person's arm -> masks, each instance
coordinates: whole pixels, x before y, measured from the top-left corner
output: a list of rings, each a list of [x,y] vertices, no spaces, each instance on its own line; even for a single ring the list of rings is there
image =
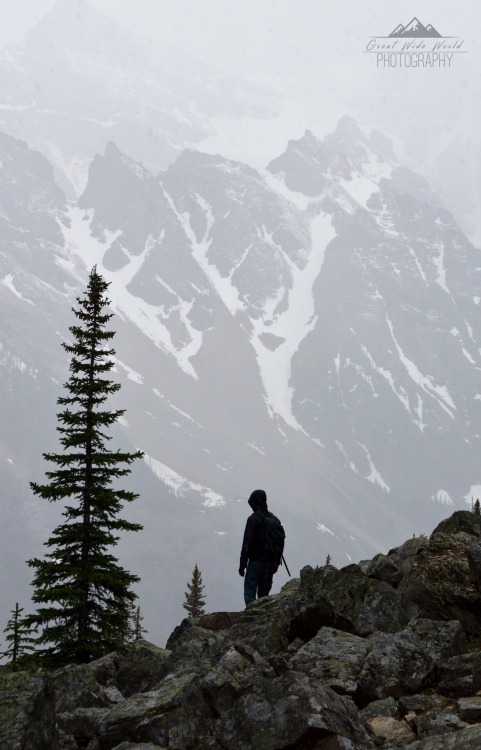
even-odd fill
[[[245,529],[241,551],[239,569],[239,575],[244,576],[247,565],[249,558],[249,552],[254,534],[254,523],[253,525],[254,516],[250,516],[247,520]]]

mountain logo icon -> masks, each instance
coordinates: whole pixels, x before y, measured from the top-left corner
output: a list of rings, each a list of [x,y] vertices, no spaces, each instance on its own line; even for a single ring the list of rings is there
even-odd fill
[[[415,17],[405,26],[399,24],[391,33],[389,37],[419,38],[436,37],[440,38],[441,34],[436,30],[432,24],[425,26]]]

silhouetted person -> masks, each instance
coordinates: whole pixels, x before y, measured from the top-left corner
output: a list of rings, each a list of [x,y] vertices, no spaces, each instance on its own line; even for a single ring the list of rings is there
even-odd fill
[[[244,535],[240,559],[239,573],[244,579],[244,597],[246,606],[254,600],[268,595],[272,586],[273,575],[277,570],[281,562],[284,545],[284,531],[280,522],[267,508],[267,497],[264,490],[255,490],[250,496],[248,502],[253,511],[247,520]]]

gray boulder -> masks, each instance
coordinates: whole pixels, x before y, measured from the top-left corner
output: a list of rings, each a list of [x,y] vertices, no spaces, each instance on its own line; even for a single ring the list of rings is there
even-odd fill
[[[408,745],[404,746],[403,750],[478,750],[481,746],[481,725],[467,727],[460,731],[454,733],[438,734],[414,742]],[[394,746],[387,746],[383,750],[394,750]]]
[[[48,688],[48,680],[44,674],[32,675],[25,672],[12,673],[0,673],[0,748],[11,750],[49,750],[56,747],[57,732],[56,728],[53,696]]]
[[[195,745],[196,738],[205,733],[210,734],[209,729],[212,722],[212,713],[199,687],[199,682],[196,674],[183,674],[179,676],[172,674],[163,680],[159,687],[155,690],[134,695],[112,708],[103,719],[98,738],[98,750],[110,750],[122,741],[129,741],[135,743],[152,743],[175,750],[184,750]]]
[[[413,722],[418,738],[420,739],[434,735],[439,735],[443,736],[451,732],[459,731],[467,726],[467,723],[461,719],[459,714],[456,710],[455,706],[451,706],[451,711],[447,708],[444,710],[440,708],[432,708],[423,714],[415,718]]]
[[[481,689],[481,651],[473,651],[468,653],[454,656],[439,662],[438,667],[438,689],[442,694],[455,697],[468,696],[474,694]]]
[[[467,540],[472,541],[472,537],[463,533],[453,534],[437,531],[420,546],[415,556],[410,556],[402,563],[403,548],[397,550],[395,557],[403,570],[403,577],[398,587],[414,605],[417,616],[440,620],[460,620],[470,640],[481,636],[481,593],[472,579],[466,554]],[[474,515],[468,512],[469,517]]]
[[[468,722],[481,722],[481,696],[472,696],[474,697],[460,698],[457,702],[457,706],[461,718]]]
[[[376,631],[395,632],[406,626],[409,620],[409,602],[403,594],[384,581],[368,577],[358,565],[350,565],[339,570],[330,566],[315,569],[309,566],[302,569],[301,574],[298,607],[298,613],[292,620],[289,631],[289,640],[297,636],[305,640],[312,638],[322,626],[326,626],[364,636]]]
[[[401,715],[404,716],[409,713],[414,714],[423,714],[433,708],[445,708],[450,705],[452,705],[452,701],[444,696],[429,691],[424,694],[404,695],[399,698],[397,702],[398,708]]]
[[[466,556],[467,554],[469,568],[473,579],[479,592],[481,592],[481,541],[471,541],[466,546]]]
[[[399,719],[401,716],[396,701],[391,697],[386,698],[373,701],[364,708],[359,711],[359,719],[365,724],[369,719],[380,716],[389,717]],[[408,712],[403,712],[403,715]]]
[[[346,632],[323,626],[314,637],[303,646],[299,650],[290,661],[291,668],[319,680],[323,685],[328,686],[340,694],[352,695],[356,692],[358,685],[357,680],[367,656],[372,648],[372,644],[367,640]]]
[[[89,669],[93,674],[97,682],[101,685],[105,686],[112,682],[116,675],[119,668],[125,657],[117,652],[113,652],[92,662],[87,665]]]
[[[395,587],[399,584],[403,576],[401,569],[397,565],[388,555],[378,554],[369,562],[364,571],[369,577],[384,581]]]
[[[469,511],[455,511],[450,517],[439,523],[437,527],[433,530],[432,535],[440,533],[447,534],[456,534],[463,532],[475,537],[479,538],[481,531],[481,521],[480,517]]]
[[[73,711],[79,708],[100,708],[110,706],[111,702],[104,687],[98,684],[93,671],[88,665],[69,665],[55,672],[50,676],[49,684],[53,694],[55,703],[55,709],[58,714]]]
[[[359,749],[373,747],[373,743],[358,718],[356,707],[352,701],[319,684],[317,680],[300,673],[291,671],[275,679],[261,692],[254,691],[238,700],[234,707],[220,718],[216,725],[216,736],[224,750],[279,750],[283,748],[322,747],[331,747]]]
[[[279,650],[286,648],[290,640],[294,640],[295,636],[289,637],[290,628],[293,619],[298,611],[298,599],[299,579],[291,579],[277,594],[259,599],[248,606],[227,633],[227,643],[234,645],[240,643],[250,645],[261,654],[269,656]]]
[[[170,651],[158,647],[144,640],[140,640],[133,644],[125,656],[121,658],[119,668],[111,680],[112,684],[119,689],[122,694],[127,697],[134,694],[148,691],[155,687],[169,671],[167,664]],[[103,677],[103,664],[100,669]]]
[[[398,697],[407,692],[415,693],[434,684],[436,665],[440,659],[465,652],[467,645],[463,630],[459,622],[440,622],[428,620],[414,620],[404,630],[393,635],[382,633],[376,633],[370,638],[373,647],[366,660],[359,676],[358,698],[364,706],[373,700],[390,696]]]

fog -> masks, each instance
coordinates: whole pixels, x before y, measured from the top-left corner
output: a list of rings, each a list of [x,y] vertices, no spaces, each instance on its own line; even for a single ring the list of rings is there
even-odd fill
[[[223,72],[272,87],[286,97],[286,117],[298,128],[327,129],[339,111],[357,115],[367,124],[384,127],[400,135],[409,133],[415,123],[429,129],[475,134],[480,112],[481,51],[476,31],[480,28],[481,8],[472,2],[390,2],[371,0],[361,3],[349,0],[338,4],[311,0],[295,3],[290,0],[232,0],[227,3],[222,0],[180,0],[174,4],[168,0],[142,0],[141,4],[128,0],[89,0],[92,6],[132,31],[192,55]],[[465,53],[452,60],[450,69],[377,68],[375,59],[364,52],[371,37],[386,36],[400,23],[407,24],[414,15],[424,24],[432,23],[443,36],[463,39]],[[14,5],[2,0],[2,28],[0,32],[0,48],[18,40],[55,4],[55,0],[18,0]]]
[[[295,279],[303,281],[292,261],[285,267],[271,238],[281,228],[289,227],[289,236],[283,238],[283,252],[290,249],[294,260],[301,240],[296,237],[300,226],[308,248],[319,206],[312,213],[303,210],[320,193],[308,191],[310,148],[324,153],[322,144],[303,137],[308,128],[320,140],[335,129],[340,118],[347,114],[356,120],[366,141],[372,128],[384,131],[400,161],[429,179],[468,238],[461,237],[445,217],[434,225],[447,233],[440,238],[451,248],[453,279],[468,279],[458,290],[471,301],[477,298],[477,253],[467,240],[481,248],[480,9],[464,0],[454,5],[451,2],[378,2],[308,0],[1,0],[0,51],[20,42],[57,5],[75,9],[80,24],[46,25],[30,47],[25,70],[5,55],[0,79],[0,130],[39,150],[51,161],[58,185],[66,192],[69,207],[59,199],[54,211],[37,200],[35,179],[22,181],[23,174],[37,176],[35,154],[5,138],[3,147],[11,162],[12,180],[8,184],[7,162],[4,170],[6,188],[12,197],[11,230],[20,233],[32,226],[29,250],[38,246],[38,253],[26,254],[24,277],[17,270],[19,240],[4,231],[2,250],[8,256],[2,288],[5,330],[12,319],[12,300],[25,315],[38,302],[51,312],[45,284],[38,293],[36,260],[42,248],[50,247],[52,267],[58,273],[55,259],[65,253],[65,269],[77,268],[71,259],[83,257],[84,264],[115,253],[114,240],[119,233],[130,250],[133,247],[146,255],[151,237],[161,238],[164,227],[171,228],[165,248],[158,249],[159,267],[138,267],[139,287],[157,325],[157,299],[169,292],[173,314],[164,316],[174,342],[166,357],[164,347],[139,335],[139,328],[119,324],[125,344],[122,357],[128,363],[123,376],[133,441],[165,466],[140,513],[152,539],[145,546],[145,564],[141,572],[150,571],[153,561],[163,570],[174,570],[175,581],[165,579],[162,585],[177,600],[195,561],[215,581],[213,606],[238,607],[240,587],[232,556],[236,557],[246,503],[241,504],[254,486],[270,477],[275,496],[310,502],[301,511],[292,503],[292,539],[303,538],[308,523],[313,542],[297,545],[288,560],[294,569],[332,549],[318,546],[327,524],[341,536],[352,531],[345,520],[355,510],[368,530],[376,524],[376,539],[361,540],[365,546],[346,546],[356,540],[348,534],[342,550],[349,560],[366,549],[403,541],[401,520],[393,522],[393,510],[404,516],[409,535],[413,531],[430,531],[432,511],[444,515],[446,509],[432,504],[451,501],[446,486],[458,503],[464,503],[469,486],[479,486],[476,427],[473,417],[473,435],[464,423],[459,427],[459,453],[431,449],[433,434],[437,439],[455,432],[452,418],[434,397],[446,381],[459,393],[459,415],[469,398],[466,382],[478,396],[477,310],[470,306],[470,325],[458,319],[460,300],[443,296],[446,291],[441,253],[433,257],[433,214],[393,212],[399,244],[392,240],[392,227],[379,237],[379,263],[384,263],[384,240],[396,248],[403,273],[398,305],[389,282],[402,272],[385,265],[382,278],[387,282],[384,298],[400,313],[399,326],[406,338],[393,353],[390,329],[386,325],[382,342],[376,325],[366,329],[361,343],[394,358],[385,366],[367,365],[364,352],[346,346],[346,371],[355,361],[360,391],[373,375],[381,383],[392,372],[412,390],[412,403],[434,402],[433,433],[424,433],[423,417],[405,427],[404,400],[392,389],[385,389],[393,402],[378,413],[400,415],[405,441],[413,446],[397,463],[398,508],[371,465],[388,469],[400,455],[397,443],[390,454],[384,447],[393,447],[386,441],[351,447],[362,455],[355,460],[370,467],[358,474],[348,470],[348,455],[343,446],[350,440],[355,408],[348,411],[350,421],[332,467],[319,459],[325,442],[307,441],[308,434],[294,429],[284,444],[284,435],[267,413],[259,375],[259,352],[268,357],[285,340],[274,336],[255,352],[222,290],[235,295],[240,310],[253,288],[255,295],[244,311],[257,326],[259,312],[268,300],[280,298],[281,289],[270,289],[272,280],[291,290]],[[352,288],[362,293],[358,270],[353,265],[349,276],[350,250],[359,238],[359,226],[351,223],[355,210],[343,212],[345,256],[335,255],[339,268],[331,268],[333,282],[315,287],[315,274],[304,279],[300,300],[317,290],[317,317],[303,319],[306,332],[314,318],[321,321],[317,339],[299,366],[299,404],[313,403],[325,362],[311,363],[328,348],[328,342],[319,343],[328,329],[324,325],[336,303],[338,279],[352,278]],[[407,25],[414,16],[424,25],[432,24],[447,43],[459,45],[454,51],[442,52],[427,65],[422,48],[414,46],[409,67],[399,65],[399,57],[378,58],[376,45],[388,44],[386,37],[399,25]],[[417,473],[404,468],[416,464],[416,444],[409,438],[411,428],[418,441],[426,441],[434,463],[446,464],[453,475],[451,485],[440,482],[433,497],[424,486],[418,492],[427,502],[423,518],[416,507],[417,497],[404,486]],[[243,263],[237,286],[228,286],[224,272],[216,271],[217,289],[208,274],[213,271],[193,233],[185,234],[185,214],[218,228],[218,244],[211,247],[222,270],[226,245],[236,246],[228,280]],[[22,464],[23,440],[17,435],[19,446],[11,444],[9,420],[3,418],[9,464],[4,475],[10,477],[11,466],[23,466],[11,481],[25,505],[25,518],[34,518],[26,491],[34,456],[46,448],[41,428],[31,437],[32,448]],[[198,358],[200,377],[195,381],[178,367],[174,356],[190,366],[191,303],[185,295],[183,275],[177,274],[177,261],[183,252],[191,271],[186,276],[193,288],[203,289],[209,305],[196,298],[197,334],[206,334]],[[410,312],[409,293],[427,295],[419,307],[419,330],[427,329],[416,355],[422,360],[419,370],[438,381],[412,377],[405,365],[413,321],[401,317]],[[382,295],[365,285],[366,299],[345,307],[337,336],[333,336],[330,370],[340,369],[337,341],[365,321],[361,313]],[[32,324],[10,338],[14,361],[37,367]],[[232,501],[224,518],[222,509],[204,511],[199,535],[196,489],[212,489]],[[190,489],[192,528],[166,488],[170,468]],[[143,55],[143,42],[124,46],[127,37],[109,25],[84,18],[88,4],[124,29],[152,40],[156,48]],[[305,149],[307,168],[303,187],[289,189],[281,179],[289,168],[292,149]],[[66,332],[64,286],[74,289],[75,274],[58,280],[51,330]],[[375,181],[381,194],[382,174],[363,174],[369,189],[363,202],[362,195],[350,195],[349,205],[361,205],[365,222],[377,209],[365,209]],[[148,603],[146,625],[159,640],[155,597],[147,587],[158,584],[143,574],[146,588],[141,594]],[[335,411],[329,423],[324,411],[318,421],[333,440],[342,421],[343,393],[338,394],[339,413]],[[354,132],[353,142],[358,136],[350,119],[335,137],[332,153],[342,166],[346,143],[343,132]],[[54,390],[65,374],[50,374],[50,362],[42,362],[43,378],[52,391],[44,406],[53,414]],[[337,191],[344,172],[314,160],[311,171],[330,180]],[[319,472],[340,481],[354,482],[339,496],[348,498],[344,510],[328,482],[320,483]],[[178,570],[177,537],[185,534],[182,544],[197,555]],[[42,166],[38,189],[39,198],[57,190]],[[418,184],[402,173],[398,190],[418,195]],[[466,486],[460,489],[455,482],[471,439],[470,463],[461,479]],[[365,234],[364,270],[375,260],[370,234]],[[165,637],[183,613],[172,607],[161,637]],[[237,174],[224,159],[237,159],[262,172],[262,179],[243,165]],[[167,523],[157,510],[158,484],[164,483],[162,499],[167,510]],[[461,348],[453,358],[448,347],[465,345],[459,333],[465,327],[470,356]],[[156,210],[143,216],[144,198],[154,193]],[[14,525],[19,524],[14,494],[6,491]],[[219,156],[217,161],[193,151],[177,159],[185,146]],[[92,160],[98,155],[89,190],[81,201]],[[281,159],[269,182],[264,184],[268,162]],[[412,268],[412,244],[421,240],[418,263]],[[215,554],[206,569],[201,554],[215,546]],[[335,407],[335,399],[326,380],[326,406]],[[364,162],[355,158],[351,167],[361,179]],[[361,397],[357,424],[363,429],[365,407]],[[15,553],[22,564],[31,553],[25,549]],[[60,236],[55,213],[66,216]],[[259,245],[259,264],[248,248]],[[436,420],[440,411],[446,429],[438,430]],[[159,534],[165,551],[156,560]],[[140,300],[122,287],[130,303]],[[114,259],[121,266],[123,259],[120,246]],[[216,311],[214,327],[205,315]],[[319,223],[323,242],[331,239]],[[431,325],[435,308],[441,322]],[[135,65],[125,61],[127,52],[135,58]],[[190,190],[202,198],[192,204]],[[273,325],[266,309],[265,326]],[[25,392],[31,393],[32,382],[26,381]],[[161,274],[173,275],[162,285]],[[57,34],[51,52],[48,40]],[[286,149],[289,140],[303,140]],[[300,173],[289,175],[295,185]],[[161,446],[158,435],[169,435]],[[39,315],[36,324],[51,318]],[[305,409],[308,424],[312,407]],[[457,303],[445,314],[446,304]],[[101,226],[109,224],[105,238]],[[187,426],[178,423],[180,413]]]

